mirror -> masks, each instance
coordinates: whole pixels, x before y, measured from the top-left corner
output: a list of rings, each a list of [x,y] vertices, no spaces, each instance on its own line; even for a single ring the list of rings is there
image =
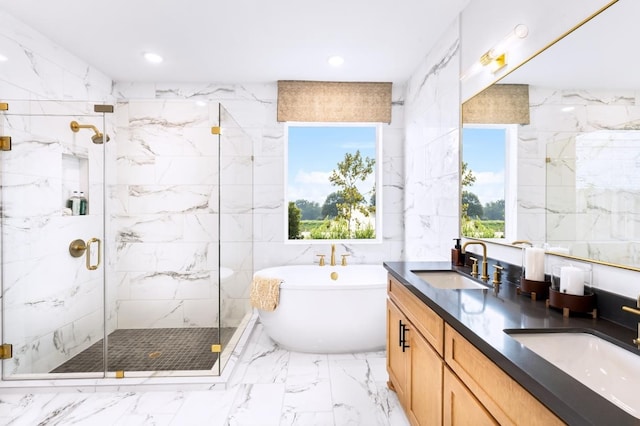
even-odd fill
[[[640,77],[639,56],[629,46],[628,41],[640,39],[640,29],[633,21],[640,13],[640,1],[620,0],[503,78],[492,87],[507,84],[528,85],[529,123],[514,125],[517,136],[517,150],[508,180],[514,184],[517,201],[511,208],[514,221],[505,228],[514,229],[501,241],[528,240],[537,245],[548,244],[548,251],[634,269],[640,268]],[[463,105],[463,122],[467,121]]]

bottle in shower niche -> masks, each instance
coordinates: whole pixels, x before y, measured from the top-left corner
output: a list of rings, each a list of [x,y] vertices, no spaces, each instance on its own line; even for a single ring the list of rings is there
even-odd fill
[[[80,200],[79,191],[73,191],[68,203],[70,206],[72,213],[72,215],[79,215],[80,213]]]
[[[87,214],[88,202],[83,191],[79,191],[79,215],[85,215]]]

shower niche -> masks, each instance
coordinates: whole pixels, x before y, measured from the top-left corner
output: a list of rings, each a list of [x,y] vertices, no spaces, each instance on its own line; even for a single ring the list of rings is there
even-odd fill
[[[88,215],[90,211],[89,194],[89,161],[88,152],[62,153],[61,166],[62,185],[61,192],[62,197],[61,204],[61,211],[63,216],[82,215]],[[74,191],[79,197],[81,192],[87,201],[85,209],[77,214],[74,214],[71,197],[74,195]]]

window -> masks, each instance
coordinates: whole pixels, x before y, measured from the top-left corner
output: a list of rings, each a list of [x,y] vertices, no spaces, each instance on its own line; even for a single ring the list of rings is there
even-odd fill
[[[381,196],[377,188],[381,188],[381,124],[329,123],[286,123],[287,155],[285,200],[288,206],[286,218],[287,241],[343,240],[369,242],[378,242],[382,240],[381,213]]]

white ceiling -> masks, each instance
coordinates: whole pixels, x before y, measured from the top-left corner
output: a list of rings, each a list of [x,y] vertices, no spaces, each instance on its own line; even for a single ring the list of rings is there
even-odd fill
[[[470,0],[163,0],[112,0],[108,1],[78,0],[43,1],[39,0],[2,1],[0,7],[117,81],[146,82],[266,82],[285,79],[341,81],[381,81],[404,82],[447,27]],[[144,51],[152,51],[164,56],[164,63],[154,66],[145,62],[141,56]],[[332,68],[326,63],[330,55],[342,55],[346,61],[341,68]]]

